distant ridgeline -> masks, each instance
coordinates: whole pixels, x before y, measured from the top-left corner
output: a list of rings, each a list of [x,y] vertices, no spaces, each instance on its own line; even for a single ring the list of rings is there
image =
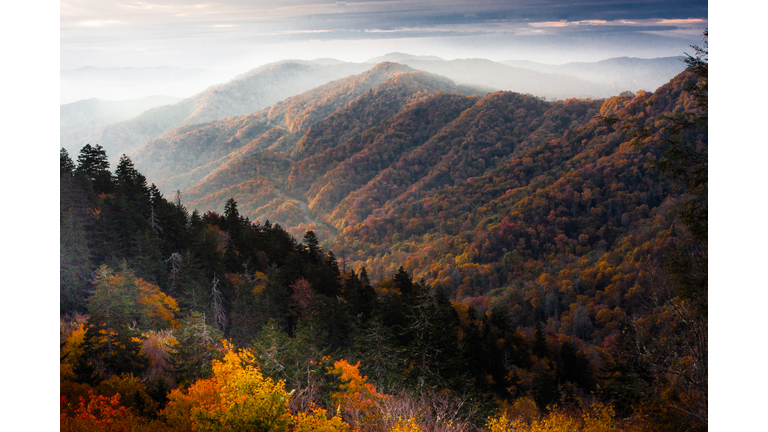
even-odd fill
[[[633,417],[640,430],[706,430],[706,353],[694,347],[706,347],[706,243],[692,227],[706,222],[706,128],[697,122],[706,114],[706,64],[682,73],[653,93],[627,93],[603,100],[573,99],[556,102],[513,92],[492,93],[394,63],[382,63],[366,72],[325,84],[251,114],[175,128],[121,158],[113,175],[102,147],[84,146],[75,163],[64,149],[61,155],[61,313],[90,313],[84,328],[100,329],[109,283],[138,280],[135,299],[113,300],[124,307],[132,301],[146,306],[120,328],[155,337],[170,328],[178,341],[196,325],[230,339],[235,347],[254,349],[262,372],[296,390],[306,389],[308,376],[325,384],[309,400],[333,410],[331,380],[319,365],[325,355],[361,362],[359,369],[383,390],[472,396],[474,408],[457,417],[481,426],[502,400],[507,414],[536,418],[552,404],[584,404],[593,397],[613,406],[609,421]],[[86,351],[71,363],[70,381],[94,386],[122,372],[132,372],[158,393],[161,380],[172,387],[210,376],[210,367],[183,365],[178,353],[164,370],[153,362],[116,363],[86,335]],[[165,348],[170,354],[196,349],[190,338]],[[170,311],[165,322],[147,308],[153,301]],[[691,179],[704,164],[704,178]]]

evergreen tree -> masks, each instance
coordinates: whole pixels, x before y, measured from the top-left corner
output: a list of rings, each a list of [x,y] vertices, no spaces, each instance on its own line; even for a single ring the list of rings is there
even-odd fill
[[[60,175],[73,175],[75,170],[75,165],[73,161],[69,155],[66,149],[62,148],[60,150]]]
[[[407,351],[409,362],[414,365],[414,371],[409,374],[409,378],[414,381],[417,388],[423,390],[430,388],[450,388],[459,389],[464,383],[456,379],[463,375],[462,367],[456,354],[458,350],[457,341],[459,330],[459,318],[457,313],[442,297],[442,289],[436,289],[434,294],[430,293],[429,288],[420,284],[415,284],[415,303],[411,310],[409,327],[410,343]],[[438,300],[437,292],[441,293]]]
[[[568,341],[561,344],[560,357],[562,362],[562,366],[559,370],[562,380],[569,381],[578,385],[583,389],[589,391],[593,389],[592,375],[589,369],[589,361],[588,357],[579,351],[573,342]]]
[[[140,353],[141,343],[136,340],[141,334],[131,327],[117,327],[108,325],[106,321],[92,317],[86,322],[87,329],[83,344],[83,353],[75,367],[74,371],[80,382],[95,384],[109,377],[125,373],[139,376],[145,372],[149,365],[149,359]]]
[[[110,170],[109,164],[105,150],[99,144],[94,147],[87,143],[81,150],[78,156],[78,164],[75,170],[75,174],[78,175],[92,185],[93,191],[98,194],[101,193],[108,193],[112,191],[112,176]]]
[[[532,382],[532,396],[540,410],[544,410],[551,405],[559,402],[560,396],[558,389],[556,370],[554,363],[550,360],[540,360],[535,364],[533,369],[534,375]]]
[[[405,270],[403,266],[399,266],[397,274],[393,275],[393,280],[396,286],[404,298],[409,298],[413,292],[414,286],[413,281],[410,275]]]
[[[185,389],[197,380],[210,377],[211,371],[211,362],[215,359],[220,359],[223,353],[219,342],[224,337],[216,329],[206,324],[206,316],[194,310],[192,313],[181,321],[181,326],[173,333],[178,343],[174,348],[169,357],[169,371],[173,372],[178,387]]]
[[[236,230],[240,227],[241,217],[236,202],[233,197],[226,201],[224,209],[224,213],[225,229],[230,230]]]
[[[544,332],[543,324],[541,322],[537,322],[535,326],[534,333],[534,338],[532,344],[532,353],[540,358],[546,357],[548,352],[547,350],[546,339]]]
[[[81,183],[74,178],[72,172],[73,164],[63,148],[61,153],[60,198],[60,310],[62,314],[66,314],[85,311],[85,301],[88,281],[92,269],[91,250],[88,243],[89,234],[88,229],[93,225],[93,213],[86,192]]]
[[[129,157],[124,154],[120,159],[117,167],[115,171],[115,187],[117,192],[123,195],[129,200],[133,202],[141,202],[149,199],[149,189],[144,175],[137,171]]]
[[[319,263],[321,256],[322,252],[319,245],[319,241],[317,237],[313,231],[307,231],[303,238],[303,242],[307,249],[308,254],[309,258],[312,263]]]
[[[365,267],[362,267],[361,269],[359,278],[355,276],[356,282],[355,286],[356,290],[353,296],[354,307],[355,313],[361,315],[361,321],[364,322],[370,318],[373,312],[377,307],[377,295],[369,280]]]
[[[87,235],[84,224],[83,219],[79,218],[76,209],[68,209],[61,214],[60,236],[60,310],[62,314],[85,312],[85,300],[87,293],[87,286],[91,267],[90,252],[87,241]]]

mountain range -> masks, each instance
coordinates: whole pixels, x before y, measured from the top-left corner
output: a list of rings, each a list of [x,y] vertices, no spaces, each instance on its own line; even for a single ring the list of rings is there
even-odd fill
[[[253,113],[284,99],[315,87],[368,70],[381,60],[395,61],[423,71],[444,76],[459,84],[485,86],[488,91],[505,90],[531,94],[552,99],[575,97],[606,97],[627,90],[652,90],[682,70],[682,63],[674,59],[613,59],[600,62],[554,66],[525,62],[519,67],[478,59],[470,59],[446,61],[434,56],[416,56],[400,53],[391,53],[382,57],[371,59],[364,63],[348,63],[333,59],[318,59],[311,61],[287,60],[262,66],[168,106],[156,106],[132,118],[124,118],[106,125],[95,122],[75,133],[61,129],[61,146],[74,154],[86,143],[99,143],[106,149],[114,162],[120,154],[129,152],[150,140],[180,126]],[[97,83],[105,70],[94,68],[81,68],[76,71],[62,71],[62,88],[66,87],[66,81],[71,74],[83,79],[93,74]],[[146,75],[149,70],[127,68],[113,71],[119,79],[111,85],[121,84],[124,74],[127,79],[137,74]],[[66,109],[71,112],[82,106],[86,112],[78,115],[82,117],[89,115],[85,106],[68,104]],[[161,78],[172,72],[181,73],[172,68],[159,68]],[[204,70],[186,72],[204,74]],[[112,115],[106,112],[101,117]]]
[[[658,155],[658,149],[641,152],[626,144],[626,135],[594,120],[596,115],[645,115],[657,118],[691,102],[683,89],[687,76],[683,73],[655,91],[600,99],[572,99],[555,102],[515,92],[490,92],[484,87],[462,86],[442,76],[418,71],[401,64],[384,62],[365,72],[320,86],[251,114],[176,128],[129,153],[138,168],[169,195],[179,190],[187,207],[221,212],[227,199],[235,198],[242,214],[254,220],[276,222],[298,238],[310,229],[349,264],[392,273],[401,263],[417,277],[451,286],[454,293],[469,297],[508,282],[511,275],[549,268],[567,256],[587,256],[591,250],[609,251],[630,237],[651,239],[657,231],[645,232],[655,218],[666,218],[675,199],[667,196],[671,186],[647,165],[647,155]]]

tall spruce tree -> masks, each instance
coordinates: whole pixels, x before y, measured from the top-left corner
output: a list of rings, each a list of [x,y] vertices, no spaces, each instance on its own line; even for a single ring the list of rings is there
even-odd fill
[[[87,143],[80,151],[78,158],[78,164],[75,170],[75,174],[80,176],[91,185],[92,189],[96,194],[105,193],[110,193],[113,187],[112,182],[112,177],[109,164],[105,150],[98,144],[94,147]]]

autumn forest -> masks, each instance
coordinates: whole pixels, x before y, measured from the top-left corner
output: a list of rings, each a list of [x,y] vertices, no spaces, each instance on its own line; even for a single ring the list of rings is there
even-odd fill
[[[64,431],[703,431],[708,427],[707,149],[708,63],[706,39],[686,61],[687,69],[653,92],[626,92],[603,99],[577,98],[558,100],[455,83],[447,78],[389,61],[333,80],[248,114],[180,125],[134,147],[121,142],[118,155],[106,144],[84,143],[78,154],[60,151],[60,429]]]

